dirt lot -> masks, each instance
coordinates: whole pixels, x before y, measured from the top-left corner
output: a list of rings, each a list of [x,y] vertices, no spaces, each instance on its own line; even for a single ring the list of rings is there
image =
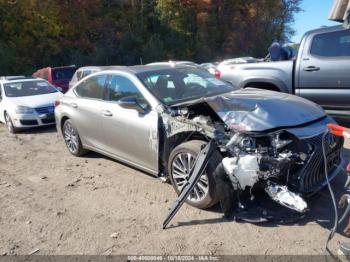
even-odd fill
[[[321,254],[333,213],[326,189],[311,200],[312,211],[306,218],[296,225],[280,226],[272,224],[256,225],[224,221],[217,207],[205,212],[185,205],[172,222],[175,227],[165,230],[161,229],[162,222],[175,197],[172,187],[148,175],[97,154],[92,153],[82,158],[77,158],[70,155],[66,149],[62,139],[58,136],[54,128],[47,128],[29,131],[15,135],[10,135],[2,124],[0,127],[0,254],[28,254],[39,248],[38,254],[217,254]],[[345,176],[339,176],[335,182],[338,195],[343,192],[342,185]],[[338,234],[331,245],[334,249],[338,241],[346,239]],[[350,154],[345,152],[349,158]]]

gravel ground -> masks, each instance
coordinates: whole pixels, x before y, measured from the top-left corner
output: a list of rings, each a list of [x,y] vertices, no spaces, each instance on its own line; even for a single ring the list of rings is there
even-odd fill
[[[215,255],[234,254],[322,254],[333,213],[328,191],[324,190],[311,199],[311,211],[308,216],[297,224],[280,226],[273,224],[254,225],[247,223],[230,222],[223,220],[218,206],[206,212],[186,205],[182,208],[172,222],[173,228],[161,230],[163,220],[176,197],[171,185],[162,183],[153,177],[98,154],[91,153],[81,158],[72,157],[66,149],[62,139],[57,134],[54,127],[31,130],[15,135],[10,135],[2,124],[0,126],[0,254],[29,254],[37,250],[36,254],[137,254],[211,254]],[[340,175],[334,183],[338,197],[344,191],[342,184],[346,176]],[[344,236],[338,233],[330,246],[335,249],[338,241],[346,240]],[[345,149],[346,159],[350,158],[349,150]]]

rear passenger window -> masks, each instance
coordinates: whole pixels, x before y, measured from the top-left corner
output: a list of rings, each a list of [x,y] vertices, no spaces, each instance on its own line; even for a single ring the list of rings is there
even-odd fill
[[[325,57],[339,57],[350,56],[350,30],[341,30],[341,31],[326,33],[317,35],[313,37],[310,53],[314,55]]]
[[[120,76],[112,76],[111,82],[108,91],[108,100],[111,101],[118,101],[122,98],[126,97],[130,97],[131,96],[140,99],[144,98],[136,86],[128,79],[124,77]]]
[[[104,87],[106,82],[107,76],[108,75],[98,75],[100,76],[95,76],[87,79],[78,85],[75,90],[78,95],[82,97],[87,98],[102,99],[104,95]]]

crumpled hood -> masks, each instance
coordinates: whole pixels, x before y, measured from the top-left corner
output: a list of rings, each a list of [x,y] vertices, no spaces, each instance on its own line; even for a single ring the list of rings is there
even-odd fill
[[[257,132],[277,128],[297,126],[319,119],[327,115],[322,108],[314,103],[300,97],[283,93],[261,90],[253,88],[248,88],[217,96],[204,99],[209,105],[227,125],[230,128],[243,131]]]

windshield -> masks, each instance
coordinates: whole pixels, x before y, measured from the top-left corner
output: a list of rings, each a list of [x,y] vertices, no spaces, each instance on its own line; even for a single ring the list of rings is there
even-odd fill
[[[175,68],[151,71],[139,73],[137,75],[148,89],[161,101],[166,105],[170,105],[178,103],[215,95],[230,92],[235,89],[229,84],[216,78],[215,76],[203,70],[187,67],[189,68]]]
[[[57,92],[59,91],[45,81],[24,81],[22,82],[13,82],[5,84],[4,85],[4,90],[7,97],[17,97],[30,96],[48,94]]]
[[[52,72],[52,78],[54,81],[61,80],[70,80],[73,76],[75,72],[77,69],[75,67],[71,67],[69,68],[65,68],[53,69]]]

